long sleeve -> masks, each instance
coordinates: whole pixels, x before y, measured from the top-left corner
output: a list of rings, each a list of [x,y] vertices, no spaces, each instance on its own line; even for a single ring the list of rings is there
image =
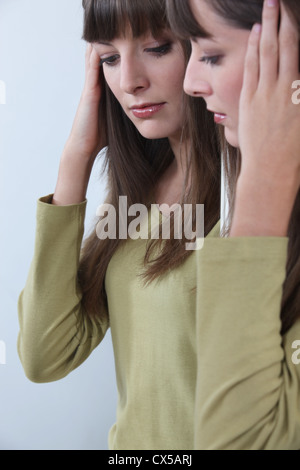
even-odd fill
[[[297,321],[282,339],[280,332],[280,312],[283,284],[286,274],[287,245],[289,240],[283,238],[230,238],[226,239],[207,239],[197,259],[197,283],[198,281],[196,330],[197,338],[197,377],[195,419],[195,449],[221,450],[300,449],[300,365],[294,364],[292,358],[293,352],[292,345],[295,340],[300,340],[300,321]]]
[[[108,327],[108,321],[91,320],[83,311],[81,305],[81,295],[77,280],[77,275],[81,245],[83,234],[86,203],[68,206],[54,206],[50,204],[51,196],[39,199],[37,209],[37,223],[34,255],[25,287],[19,297],[19,320],[20,328],[18,340],[18,352],[27,377],[34,382],[50,382],[64,377],[83,362],[91,353],[104,337]]]

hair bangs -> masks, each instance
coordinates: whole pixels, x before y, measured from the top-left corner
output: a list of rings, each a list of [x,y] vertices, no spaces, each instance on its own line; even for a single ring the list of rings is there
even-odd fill
[[[125,36],[129,27],[134,38],[141,37],[150,31],[153,37],[157,37],[165,29],[170,28],[167,18],[164,0],[83,0],[84,16],[84,24],[83,39],[89,42],[110,41],[116,38]]]
[[[197,38],[198,37],[207,38],[211,36],[202,26],[198,24],[191,10],[188,0],[166,0],[167,8],[167,12],[171,28],[174,33],[178,36],[183,39]]]
[[[255,23],[261,23],[262,19],[262,14],[263,0],[254,0],[245,2],[245,0],[209,0],[209,4],[216,12],[218,14],[234,27],[241,29],[251,30]]]

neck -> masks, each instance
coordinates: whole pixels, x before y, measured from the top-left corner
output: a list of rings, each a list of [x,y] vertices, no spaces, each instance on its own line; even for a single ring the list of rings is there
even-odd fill
[[[183,143],[181,137],[181,132],[179,138],[169,138],[170,145],[175,156],[174,160],[160,179],[156,187],[156,202],[160,204],[165,203],[169,205],[179,202],[182,194],[187,169],[189,144],[187,142]]]
[[[172,150],[175,157],[174,162],[174,166],[178,169],[176,170],[181,171],[185,172],[187,167],[187,161],[188,151],[190,147],[190,146],[189,142],[185,141],[183,141],[183,133],[181,130],[176,136],[170,137],[169,138],[169,142]]]

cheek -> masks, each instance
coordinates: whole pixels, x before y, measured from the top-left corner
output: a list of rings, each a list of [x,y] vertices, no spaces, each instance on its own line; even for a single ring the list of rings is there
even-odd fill
[[[223,91],[223,95],[233,112],[237,113],[239,108],[239,103],[243,82],[243,68],[239,68],[234,70],[225,78],[224,78],[222,87]]]
[[[166,90],[168,92],[178,96],[178,98],[181,98],[184,92],[183,86],[184,82],[186,68],[185,65],[180,67],[172,67],[168,68],[167,72],[161,77],[162,79],[161,81],[162,85]]]
[[[167,89],[171,90],[176,88],[178,90],[183,90],[183,84],[186,71],[186,62],[182,51],[176,49],[173,53],[157,61],[155,67],[157,67],[155,72],[156,80],[159,79],[161,86]]]
[[[108,72],[106,67],[106,71],[105,69],[103,69],[104,77],[106,84],[118,101],[120,101],[121,96],[120,93],[120,88],[118,85],[118,80],[115,73],[113,76],[108,69]]]

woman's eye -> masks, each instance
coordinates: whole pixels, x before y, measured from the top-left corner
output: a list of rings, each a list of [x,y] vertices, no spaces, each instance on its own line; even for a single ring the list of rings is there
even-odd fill
[[[153,48],[148,48],[147,47],[146,52],[150,53],[158,57],[164,56],[170,52],[172,48],[172,43],[166,43],[166,44]],[[99,61],[101,66],[104,64],[109,65],[107,66],[112,66],[116,65],[120,58],[121,57],[117,54],[111,56],[103,58]]]
[[[100,65],[107,64],[109,66],[114,66],[116,63],[119,57],[118,55],[113,55],[108,57],[100,59]]]
[[[149,52],[154,54],[159,57],[165,55],[171,51],[172,47],[172,43],[167,43],[158,47],[146,49],[146,52]]]
[[[200,62],[203,62],[212,65],[217,65],[220,60],[221,56],[219,55],[215,55],[217,56],[203,56],[200,60]]]

